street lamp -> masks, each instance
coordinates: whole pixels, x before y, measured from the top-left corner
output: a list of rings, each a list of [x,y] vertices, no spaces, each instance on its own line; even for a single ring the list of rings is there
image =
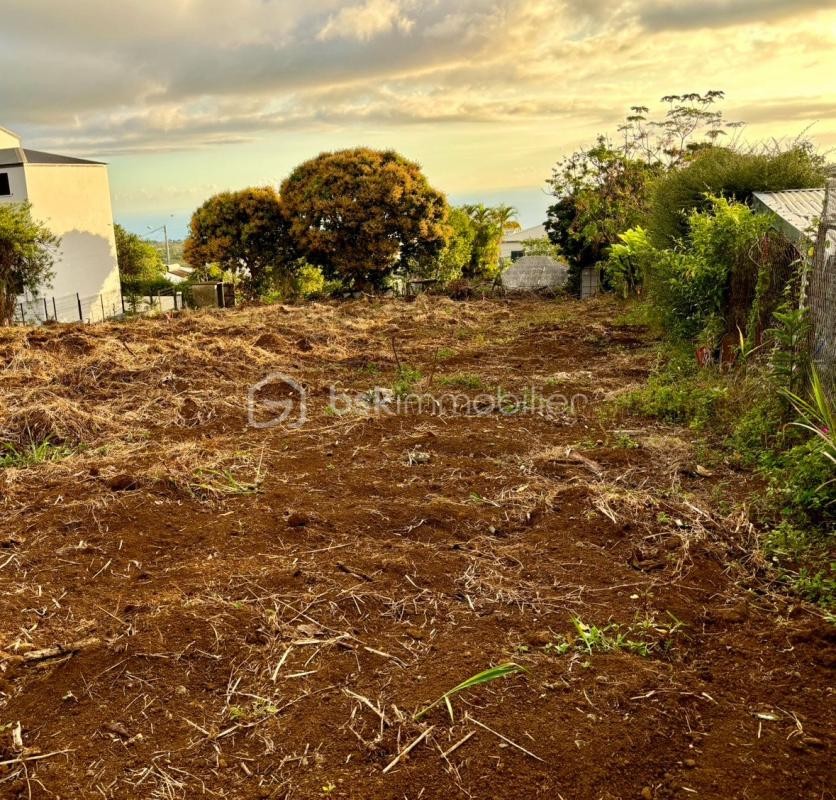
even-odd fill
[[[167,224],[162,224],[164,225],[152,229],[152,226],[146,226],[149,235],[162,230],[164,235],[166,254],[166,267],[171,265],[169,241],[167,231]],[[169,216],[173,216],[173,214]]]

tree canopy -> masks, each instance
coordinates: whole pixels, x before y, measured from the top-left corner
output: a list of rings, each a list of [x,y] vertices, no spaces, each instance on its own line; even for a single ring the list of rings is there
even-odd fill
[[[184,258],[193,267],[201,271],[211,264],[216,264],[223,270],[243,275],[249,289],[256,294],[263,292],[274,280],[283,278],[292,270],[297,255],[289,234],[289,229],[278,193],[270,187],[260,187],[220,193],[210,198],[194,212],[190,225],[190,234],[184,245]]]
[[[394,152],[360,148],[321,154],[297,167],[282,184],[281,197],[292,235],[305,260],[322,268],[328,277],[340,277],[357,286],[380,286],[384,278],[394,270],[434,259],[444,248],[450,233],[447,223],[448,208],[445,196],[431,187],[417,164]]]
[[[125,286],[137,286],[157,282],[165,279],[166,267],[159,252],[154,246],[137,235],[128,231],[118,223],[114,223],[114,231],[120,279]]]
[[[32,219],[29,204],[1,204],[0,209],[0,324],[8,326],[13,320],[16,297],[26,291],[37,294],[52,282],[55,252],[61,241],[44,226]]]

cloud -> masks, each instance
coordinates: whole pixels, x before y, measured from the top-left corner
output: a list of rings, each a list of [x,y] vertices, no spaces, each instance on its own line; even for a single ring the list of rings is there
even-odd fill
[[[834,0],[697,0],[662,0],[648,4],[639,10],[638,18],[644,28],[655,31],[668,30],[689,30],[705,28],[718,28],[746,24],[772,22],[820,10],[834,10]]]
[[[367,41],[380,34],[396,30],[407,34],[415,23],[405,15],[397,0],[367,0],[362,4],[343,8],[336,15],[330,16],[317,36],[318,41],[326,41],[340,38]]]
[[[30,145],[90,155],[204,148],[226,143],[246,143],[292,131],[441,129],[473,125],[474,137],[525,128],[557,148],[612,127],[630,103],[652,104],[664,94],[720,88],[755,121],[779,120],[775,97],[791,97],[797,84],[822,106],[798,105],[791,120],[822,114],[836,99],[828,78],[836,69],[836,41],[823,18],[808,19],[811,11],[834,5],[820,0],[705,0],[701,3],[660,0],[292,0],[73,0],[33,0],[4,7],[0,41],[0,124],[21,130]]]

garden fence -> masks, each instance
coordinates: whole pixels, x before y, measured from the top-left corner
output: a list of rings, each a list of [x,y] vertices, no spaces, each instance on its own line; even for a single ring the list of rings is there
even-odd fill
[[[810,324],[810,348],[813,361],[829,393],[833,393],[836,385],[836,172],[827,181],[824,206],[818,227],[814,254],[807,281],[806,289],[802,300],[808,309]]]
[[[125,312],[138,313],[147,313],[154,310],[175,310],[183,306],[182,293],[170,289],[153,295],[141,296],[123,296],[119,290],[87,296],[77,293],[55,297],[49,295],[19,300],[16,304],[13,323],[20,325],[38,325],[48,321],[94,323],[122,316]]]

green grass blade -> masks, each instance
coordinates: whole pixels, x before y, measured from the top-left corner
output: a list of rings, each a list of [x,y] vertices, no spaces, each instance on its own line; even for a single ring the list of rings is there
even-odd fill
[[[453,714],[450,698],[459,692],[520,672],[526,671],[523,666],[510,662],[487,669],[474,675],[452,688],[431,704],[415,714],[413,719],[418,720],[442,702],[446,704],[452,720]]]

